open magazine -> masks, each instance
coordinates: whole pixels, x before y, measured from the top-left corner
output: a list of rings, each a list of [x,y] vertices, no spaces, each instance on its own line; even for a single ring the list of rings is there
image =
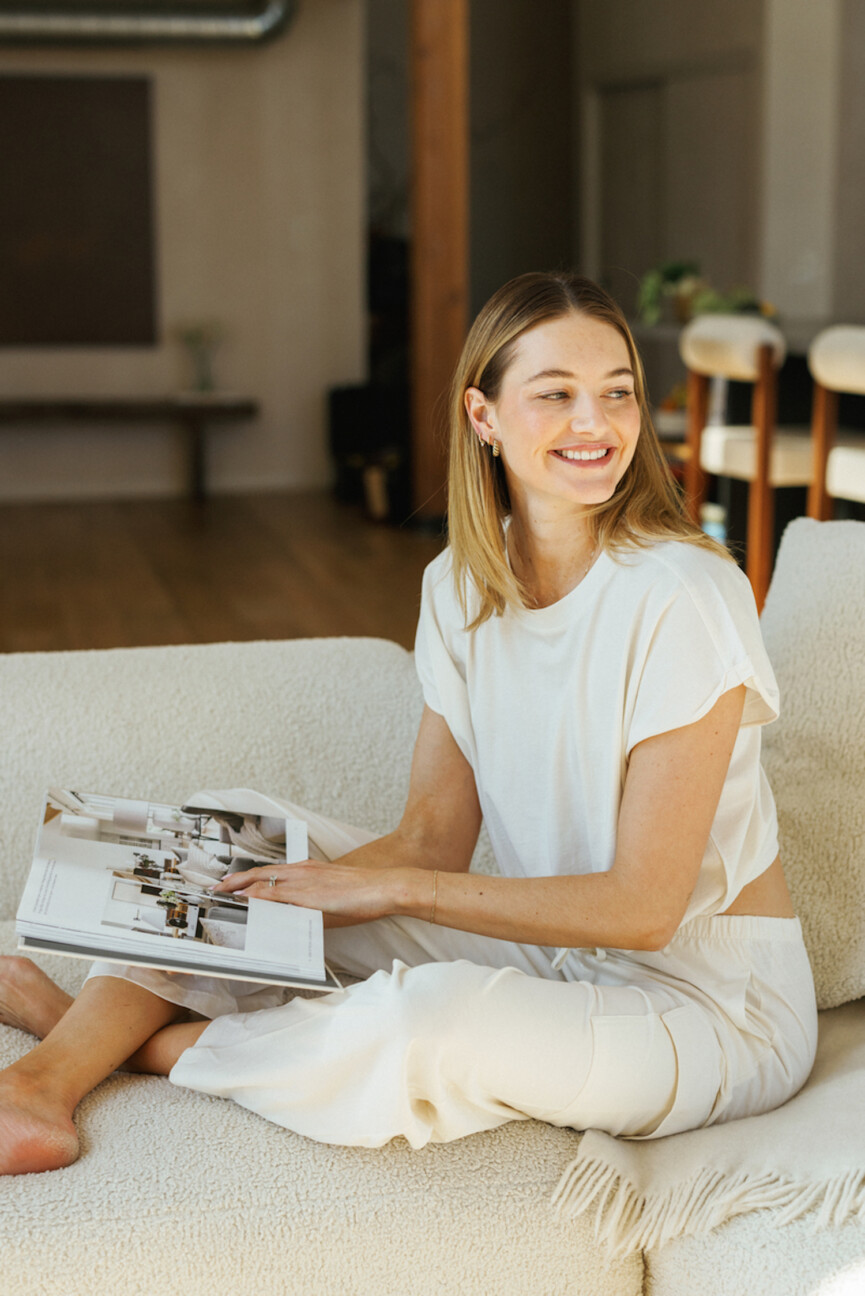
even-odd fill
[[[260,899],[212,893],[211,886],[227,873],[282,861],[295,862],[309,858],[306,822],[296,818],[271,818],[192,805],[176,806],[51,788],[46,796],[33,862],[17,915],[18,947],[258,982],[330,990],[340,985],[324,961],[322,912]]]

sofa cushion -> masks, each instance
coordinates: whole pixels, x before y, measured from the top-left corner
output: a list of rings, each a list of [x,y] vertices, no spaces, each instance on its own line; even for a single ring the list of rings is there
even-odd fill
[[[0,1237],[4,1296],[61,1296],[92,1291],[118,1296],[209,1296],[213,1292],[290,1296],[440,1296],[444,1291],[474,1296],[641,1296],[643,1267],[639,1254],[610,1264],[594,1244],[590,1221],[562,1220],[549,1205],[555,1182],[579,1142],[578,1134],[532,1121],[517,1121],[488,1133],[414,1152],[402,1138],[381,1149],[343,1148],[316,1143],[276,1126],[225,1100],[175,1088],[167,1079],[116,1074],[80,1104],[77,1120],[84,1152],[76,1164],[52,1173],[0,1179]],[[86,968],[79,960],[40,955],[39,964],[74,993]],[[31,1036],[0,1026],[0,1065],[6,1065],[34,1044]],[[13,923],[0,923],[0,951],[12,952]]]
[[[813,967],[819,1007],[834,1007],[865,994],[865,728],[865,524],[858,522],[818,522],[803,518],[792,522],[784,533],[762,619],[763,633],[781,691],[781,716],[764,734],[764,764],[777,801],[782,859]]]
[[[865,1222],[855,1219],[825,1232],[816,1232],[809,1216],[775,1229],[771,1211],[757,1211],[737,1218],[711,1232],[698,1236],[681,1238],[646,1252],[646,1296],[691,1296],[692,1292],[709,1296],[815,1296],[860,1296],[865,1290]]]
[[[50,785],[172,802],[201,787],[248,786],[275,793],[339,819],[384,832],[398,821],[406,795],[412,747],[423,705],[411,655],[398,645],[382,640],[347,638],[0,656],[0,707],[4,728],[2,795],[7,810],[0,818],[0,917],[13,917],[30,862],[44,791]]]

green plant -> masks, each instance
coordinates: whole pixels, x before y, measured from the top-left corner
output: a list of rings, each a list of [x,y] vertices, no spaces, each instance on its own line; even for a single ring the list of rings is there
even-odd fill
[[[641,279],[637,302],[637,313],[642,322],[649,325],[657,324],[663,313],[665,302],[671,301],[676,320],[682,324],[695,315],[711,313],[752,313],[774,318],[777,312],[771,304],[761,300],[753,290],[743,285],[735,286],[725,292],[715,288],[707,279],[701,277],[698,263],[689,261],[673,261],[649,270]]]
[[[701,283],[699,263],[693,261],[680,260],[667,262],[646,272],[640,282],[637,301],[637,313],[643,322],[650,325],[656,324],[661,317],[665,298],[689,298]]]
[[[743,314],[758,314],[768,317],[774,317],[777,311],[771,304],[761,300],[753,290],[744,286],[737,286],[724,293],[706,284],[695,293],[691,303],[694,315],[714,313]]]

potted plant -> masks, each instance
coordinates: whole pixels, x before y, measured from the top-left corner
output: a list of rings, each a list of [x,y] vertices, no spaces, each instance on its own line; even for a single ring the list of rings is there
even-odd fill
[[[696,261],[678,260],[667,262],[650,270],[641,278],[637,301],[637,312],[641,321],[649,325],[658,324],[668,306],[675,322],[684,323],[691,317],[693,296],[705,285],[700,276],[700,267]]]

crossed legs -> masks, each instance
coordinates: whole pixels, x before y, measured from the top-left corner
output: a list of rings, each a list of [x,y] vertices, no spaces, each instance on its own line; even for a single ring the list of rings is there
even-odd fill
[[[208,1023],[183,1020],[186,1011],[131,982],[113,977],[95,977],[88,981],[74,1001],[27,958],[0,957],[0,1022],[28,1031],[42,1040],[29,1053],[0,1073],[0,1175],[42,1171],[68,1165],[78,1157],[79,1144],[72,1116],[81,1099],[117,1068],[166,1076],[182,1052],[196,1042]]]

